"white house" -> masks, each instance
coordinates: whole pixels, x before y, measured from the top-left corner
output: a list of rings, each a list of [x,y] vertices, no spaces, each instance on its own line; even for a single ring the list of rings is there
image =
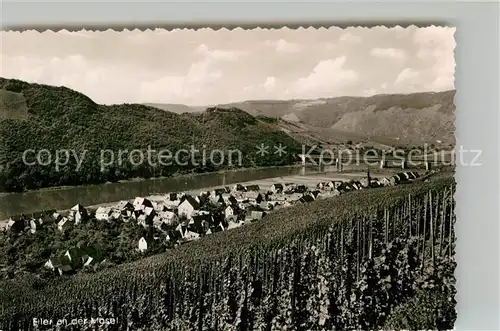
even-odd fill
[[[181,238],[184,238],[187,231],[187,227],[181,223],[175,228],[175,232],[176,231],[180,234]]]
[[[63,232],[69,228],[72,224],[72,222],[70,222],[68,218],[64,217],[56,224],[59,230],[59,231]]]
[[[62,215],[56,212],[55,211],[52,215],[53,220],[57,223],[58,222],[62,219]]]
[[[158,212],[163,212],[168,210],[167,206],[162,202],[159,202],[155,204],[154,208],[155,212],[160,213]]]
[[[242,196],[245,198],[249,200],[256,200],[257,198],[260,194],[259,192],[255,191],[248,191]]]
[[[134,210],[134,206],[128,201],[120,201],[115,208],[115,209],[120,211],[121,212],[128,211],[132,211]]]
[[[176,243],[178,240],[182,238],[182,236],[180,232],[175,230],[169,230],[166,234],[164,239],[165,243],[172,244],[172,243]]]
[[[82,205],[78,204],[74,206],[73,206],[70,211],[70,217],[73,219],[75,224],[79,224],[87,215],[87,211],[86,210]]]
[[[197,233],[189,230],[186,230],[183,237],[184,239],[189,241],[192,240],[196,240],[200,238],[200,234]]]
[[[257,185],[248,185],[244,187],[247,192],[252,191],[256,192],[260,191],[260,187]]]
[[[228,226],[227,228],[228,230],[236,228],[241,226],[245,224],[244,223],[240,221],[236,221],[230,220],[232,221],[228,221]]]
[[[99,220],[103,221],[107,221],[111,218],[112,212],[111,208],[107,207],[100,207],[96,210],[95,215],[96,219]]]
[[[143,210],[145,215],[149,218],[151,218],[155,215],[155,211],[153,207],[145,207]]]
[[[47,269],[54,270],[61,265],[61,263],[59,259],[54,257],[55,258],[50,258],[44,265],[44,267],[49,268]]]
[[[86,267],[90,266],[91,265],[96,263],[96,260],[92,257],[87,255],[87,257],[86,255],[83,261],[83,266]]]
[[[236,184],[234,185],[232,190],[235,191],[245,191],[245,187],[241,184]]]
[[[199,210],[199,202],[194,198],[190,196],[186,196],[184,200],[177,206],[179,218],[183,216],[189,219],[192,217],[195,212]]]
[[[42,224],[42,221],[38,219],[34,220],[30,220],[30,231],[33,235],[37,230],[37,229],[41,228]]]
[[[226,190],[227,189],[221,188],[217,188],[219,189],[212,190],[210,193],[210,198],[216,198],[221,195],[227,193]]]
[[[5,228],[14,232],[20,232],[24,230],[26,225],[25,221],[23,216],[14,216],[10,217],[7,223]]]
[[[181,200],[164,200],[163,205],[168,209],[172,209],[177,207],[181,202]]]
[[[151,248],[151,241],[145,238],[146,237],[141,237],[139,240],[138,245],[138,249],[140,252],[144,252]]]
[[[229,221],[232,220],[236,220],[238,217],[238,215],[235,207],[231,206],[227,206],[224,211],[225,217],[225,219]]]
[[[225,204],[228,205],[237,204],[237,200],[233,195],[229,194],[224,194],[221,196]]]
[[[283,184],[279,183],[276,183],[271,186],[271,191],[276,194],[277,193],[282,193],[284,189],[284,188]]]
[[[174,225],[177,221],[178,223],[178,218],[176,214],[174,212],[168,211],[165,211],[158,213],[158,215],[162,220],[162,222],[166,223],[169,225]]]
[[[121,218],[119,217],[126,216],[128,215],[122,215],[122,213],[120,211],[116,210],[114,211],[112,211],[110,218],[114,220],[117,220]]]
[[[325,189],[326,187],[326,182],[319,182],[316,186],[317,189]]]
[[[148,228],[150,225],[150,221],[152,224],[153,218],[149,219],[145,214],[140,214],[137,218],[137,223],[138,225],[142,225],[143,227]]]
[[[137,210],[142,210],[146,207],[153,207],[153,205],[150,200],[147,199],[142,197],[136,197],[133,202],[134,209]]]

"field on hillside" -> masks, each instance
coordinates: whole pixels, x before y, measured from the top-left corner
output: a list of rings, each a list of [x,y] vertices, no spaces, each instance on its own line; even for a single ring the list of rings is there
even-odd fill
[[[0,313],[0,328],[32,330],[32,316],[55,318],[71,315],[114,318],[119,322],[113,329],[124,330],[131,326],[145,330],[167,329],[176,330],[210,329],[271,330],[299,329],[326,330],[381,329],[452,329],[455,318],[454,242],[454,179],[450,176],[442,176],[431,181],[374,190],[361,190],[333,198],[280,210],[248,226],[208,236],[201,240],[180,246],[172,251],[94,274],[82,274],[69,279],[47,283],[30,279],[14,282],[0,281],[0,302],[5,303]],[[406,304],[410,302],[421,303],[416,306]]]

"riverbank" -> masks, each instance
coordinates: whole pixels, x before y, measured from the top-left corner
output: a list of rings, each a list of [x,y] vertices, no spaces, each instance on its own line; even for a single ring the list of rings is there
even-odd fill
[[[49,209],[66,210],[79,203],[85,206],[95,206],[108,205],[121,200],[128,200],[138,196],[146,197],[171,192],[186,192],[223,186],[272,178],[277,178],[290,176],[331,175],[344,175],[352,173],[366,174],[366,167],[354,165],[345,167],[343,172],[338,173],[335,166],[326,166],[321,169],[316,166],[291,165],[280,167],[267,167],[246,169],[242,168],[215,172],[185,175],[173,177],[142,180],[127,180],[126,182],[72,187],[62,189],[38,190],[21,193],[13,193],[0,197],[0,220],[5,220],[14,215],[31,213]],[[400,168],[369,168],[374,177],[384,177],[402,171]]]
[[[246,180],[243,177],[242,180],[236,181],[222,185],[218,182],[217,185],[198,186],[198,187],[186,190],[169,190],[150,192],[144,195],[136,195],[132,194],[123,199],[119,199],[100,203],[90,204],[83,204],[86,208],[95,210],[100,207],[108,207],[116,205],[119,201],[124,200],[131,201],[137,196],[142,196],[154,201],[164,200],[166,194],[171,192],[180,191],[197,196],[201,191],[209,191],[224,186],[240,183],[244,185],[258,185],[263,190],[269,190],[274,183],[285,183],[292,182],[298,184],[302,184],[311,187],[315,187],[317,183],[328,181],[346,181],[359,179],[367,174],[367,172],[350,170],[342,173],[330,171],[302,173],[298,172],[290,175],[278,176],[272,176],[263,178]],[[388,176],[393,174],[395,170],[389,169],[384,169],[385,171],[377,170],[372,172],[376,176]],[[56,209],[61,212],[67,211],[70,207],[78,202],[76,199],[68,208]],[[0,222],[0,228],[2,225],[2,220]],[[283,168],[278,169],[283,171]],[[4,226],[6,221],[3,221]]]
[[[77,203],[88,206],[129,199],[136,196],[147,196],[154,192],[186,191],[206,187],[231,184],[245,181],[296,174],[300,174],[304,168],[300,165],[288,165],[290,166],[276,167],[242,168],[206,173],[201,173],[162,178],[156,178],[140,180],[128,180],[124,182],[71,187],[55,189],[55,188],[18,193],[11,193],[0,197],[0,220],[4,220],[13,215],[36,212],[49,209],[62,210],[68,209]],[[307,167],[305,173],[316,172],[316,168],[311,169]]]
[[[135,183],[143,181],[152,180],[158,180],[174,178],[181,178],[185,177],[188,178],[210,174],[215,174],[232,173],[244,171],[254,170],[258,170],[292,168],[299,168],[303,167],[302,163],[298,164],[289,165],[281,166],[259,167],[252,167],[228,169],[214,171],[210,172],[194,173],[175,173],[170,176],[160,176],[148,178],[144,178],[138,177],[120,180],[113,182],[107,182],[95,184],[61,186],[45,187],[36,189],[28,190],[21,192],[0,192],[0,197],[13,194],[17,194],[37,192],[59,191],[64,190],[77,188],[82,187],[89,187],[105,185],[118,184]]]

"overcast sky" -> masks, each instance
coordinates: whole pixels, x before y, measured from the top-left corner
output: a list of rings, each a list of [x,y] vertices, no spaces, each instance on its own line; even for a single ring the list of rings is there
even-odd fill
[[[364,96],[382,93],[408,93],[422,91],[442,91],[454,88],[454,28],[438,27],[416,28],[378,28],[319,29],[237,30],[159,30],[142,32],[138,30],[119,32],[112,31],[96,32],[85,31],[75,32],[62,31],[56,32],[1,32],[1,61],[0,76],[53,85],[63,85],[84,93],[99,103],[181,103],[191,105],[207,105],[257,99],[303,99],[349,95]]]

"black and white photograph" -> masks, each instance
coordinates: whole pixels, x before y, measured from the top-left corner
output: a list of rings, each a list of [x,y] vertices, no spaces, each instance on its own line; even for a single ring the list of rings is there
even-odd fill
[[[455,218],[456,166],[474,166],[480,152],[457,146],[455,135],[455,28],[446,25],[379,27],[185,29],[0,31],[0,331],[36,330],[211,331],[452,330],[456,320],[456,246]]]

